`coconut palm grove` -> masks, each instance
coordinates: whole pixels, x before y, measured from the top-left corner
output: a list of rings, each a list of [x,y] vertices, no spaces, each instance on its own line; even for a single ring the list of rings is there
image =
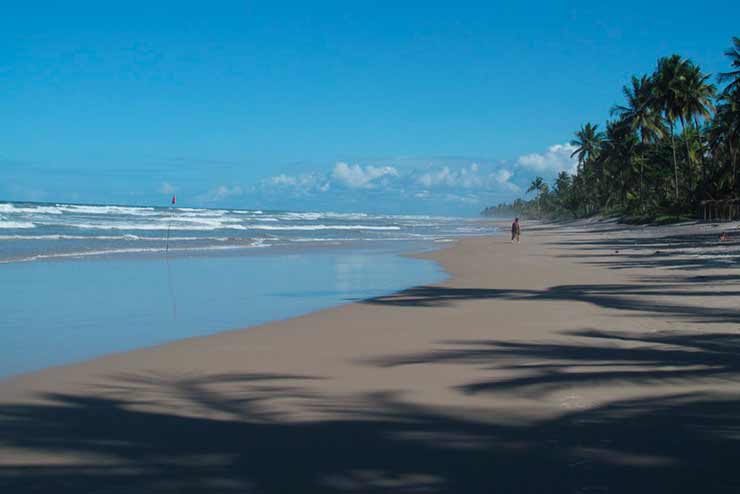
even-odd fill
[[[603,124],[584,123],[570,143],[576,147],[573,155],[579,161],[575,174],[562,171],[549,186],[541,177],[534,178],[527,192],[537,193],[533,200],[516,199],[512,204],[503,204],[484,210],[486,215],[515,214],[530,218],[555,219],[578,218],[599,214],[621,216],[625,222],[671,222],[691,218],[729,220],[740,216],[740,174],[738,168],[740,149],[740,38],[733,37],[731,46],[725,53],[731,63],[728,71],[714,76],[703,72],[697,64],[677,54],[659,59],[653,73],[631,77],[631,83],[623,87],[624,102],[610,109],[610,119]]]

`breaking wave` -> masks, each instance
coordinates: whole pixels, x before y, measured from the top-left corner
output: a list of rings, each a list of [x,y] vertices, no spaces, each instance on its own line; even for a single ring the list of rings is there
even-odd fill
[[[30,222],[9,221],[9,220],[0,219],[0,229],[22,229],[35,228],[36,225],[34,223]]]
[[[109,256],[131,254],[149,254],[166,252],[198,252],[234,250],[249,248],[259,248],[270,247],[270,245],[261,241],[256,241],[249,245],[204,246],[202,247],[171,247],[167,248],[163,247],[145,248],[119,248],[96,250],[90,250],[71,252],[61,252],[46,254],[38,254],[25,257],[21,257],[5,259],[0,259],[0,264],[69,258],[78,258]]]
[[[264,238],[272,247],[314,242],[322,245],[349,244],[357,241],[382,242],[406,241],[433,242],[443,239],[491,233],[493,229],[475,220],[435,216],[381,215],[362,213],[275,211],[178,207],[164,207],[0,202],[0,263],[48,259],[159,252],[165,243],[172,252],[183,252],[238,249],[253,246],[256,238]]]

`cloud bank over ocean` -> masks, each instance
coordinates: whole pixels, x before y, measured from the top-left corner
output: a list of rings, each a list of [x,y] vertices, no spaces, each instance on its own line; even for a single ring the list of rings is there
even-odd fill
[[[541,176],[546,180],[551,180],[561,171],[574,173],[578,162],[570,156],[575,148],[569,143],[553,145],[542,151],[520,156],[511,161],[461,157],[437,158],[400,158],[384,160],[370,160],[366,163],[340,161],[330,167],[291,174],[283,173],[264,179],[251,189],[251,193],[271,201],[281,198],[285,199],[321,201],[330,197],[346,207],[358,209],[377,208],[378,204],[404,204],[404,209],[425,212],[437,209],[463,213],[473,213],[483,206],[512,199],[522,194],[535,176]]]
[[[571,156],[574,148],[570,143],[550,145],[547,149],[522,155],[510,160],[499,160],[481,157],[412,157],[341,160],[325,165],[302,164],[275,174],[253,179],[241,178],[242,165],[236,162],[228,165],[198,164],[197,168],[212,167],[212,181],[192,180],[192,166],[180,165],[157,173],[161,178],[146,190],[126,188],[127,196],[105,189],[112,187],[127,188],[125,184],[104,176],[95,181],[95,191],[104,198],[100,199],[85,189],[65,194],[54,193],[55,198],[65,201],[67,196],[91,197],[90,202],[133,204],[158,204],[177,192],[179,204],[212,207],[246,207],[293,210],[297,209],[382,212],[387,213],[395,212],[473,215],[486,206],[513,199],[523,194],[534,177],[541,176],[549,182],[561,171],[574,172],[577,164]],[[12,191],[7,185],[3,200],[33,200],[49,195],[34,189],[33,197],[24,193],[32,184],[22,187],[11,183]]]

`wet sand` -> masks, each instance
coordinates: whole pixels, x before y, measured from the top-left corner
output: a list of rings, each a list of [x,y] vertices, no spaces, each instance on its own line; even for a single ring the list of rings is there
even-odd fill
[[[158,492],[737,492],[740,486],[732,467],[740,452],[740,232],[735,225],[692,225],[652,228],[625,227],[609,222],[583,222],[566,225],[523,226],[522,244],[512,245],[505,236],[462,240],[447,249],[420,256],[438,261],[451,276],[447,281],[249,329],[184,340],[0,381],[0,484],[16,492]],[[717,242],[721,230],[732,231],[729,242]]]

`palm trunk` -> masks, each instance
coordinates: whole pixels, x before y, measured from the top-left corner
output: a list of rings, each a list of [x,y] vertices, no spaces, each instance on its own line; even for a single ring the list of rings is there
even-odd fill
[[[644,192],[644,159],[640,159],[640,202],[641,210],[643,214],[645,213]]]
[[[737,161],[736,152],[732,144],[731,139],[728,144],[729,146],[730,156],[732,171],[732,188],[734,192],[737,192]]]
[[[674,198],[677,204],[679,195],[678,188],[678,171],[676,151],[674,129],[674,121],[670,119],[671,140],[672,154],[673,158],[674,170]]]
[[[693,191],[693,176],[692,163],[690,151],[689,138],[689,134],[687,130],[686,124],[682,118],[681,121],[684,133],[684,137],[686,152],[687,161],[688,179],[688,185],[689,196]]]
[[[644,174],[645,162],[647,158],[646,153],[648,142],[643,133],[640,142],[641,146],[637,148],[639,150],[636,154],[638,160],[640,164],[639,191],[640,210],[643,215],[646,211],[644,194],[645,196],[644,185]]]
[[[700,187],[700,198],[705,200],[706,190],[706,165],[704,157],[704,148],[699,126],[698,119],[694,116],[694,125],[697,131],[697,135],[699,136],[699,152],[700,160],[699,164],[701,168],[700,178],[701,182]]]
[[[609,190],[610,184],[607,178],[606,163],[602,160],[599,167],[599,177],[598,181],[599,187],[599,195],[597,198],[598,204],[597,208],[597,212],[601,212],[608,209],[609,197]]]
[[[621,195],[620,200],[621,204],[620,205],[622,210],[624,210],[626,206],[626,201],[627,185],[625,176],[624,169],[620,170],[621,188]],[[631,165],[629,159],[627,162],[630,167]]]

